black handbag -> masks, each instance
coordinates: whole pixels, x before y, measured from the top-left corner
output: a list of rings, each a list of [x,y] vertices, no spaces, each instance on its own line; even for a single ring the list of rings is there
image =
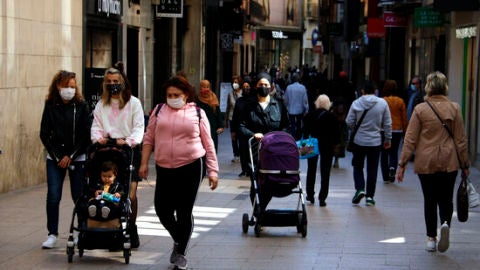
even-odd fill
[[[469,203],[468,188],[467,190],[468,185],[468,181],[467,177],[462,177],[462,179],[458,187],[457,192],[456,202],[457,208],[457,217],[459,222],[465,222],[468,220],[469,212]]]
[[[347,141],[346,150],[349,152],[353,152],[355,147],[354,138],[365,116],[368,111],[368,109],[362,113],[362,114],[359,120],[356,124],[351,134],[348,143]]]
[[[467,190],[468,184],[468,177],[463,175],[462,174],[462,178],[457,190],[456,204],[457,210],[457,218],[459,222],[465,222],[468,220],[469,210],[469,201],[468,188]],[[453,134],[449,127],[445,123],[440,117],[436,111],[430,103],[427,100],[426,102],[430,107],[442,124],[442,125],[446,130],[453,141],[454,139]],[[457,157],[460,167],[462,163],[459,155],[458,150],[454,141]]]

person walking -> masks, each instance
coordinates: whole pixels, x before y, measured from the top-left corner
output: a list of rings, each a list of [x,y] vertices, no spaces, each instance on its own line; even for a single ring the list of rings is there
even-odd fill
[[[260,73],[258,77],[259,79],[256,85],[256,99],[246,104],[239,125],[239,131],[246,140],[253,137],[259,141],[263,138],[264,134],[273,131],[283,131],[288,132],[290,125],[287,110],[284,105],[273,97],[269,95],[271,89],[270,76],[265,73]],[[254,180],[254,171],[250,178],[251,182],[250,195],[252,205],[254,201],[255,191],[253,182]],[[265,198],[262,202],[262,207],[266,206],[270,200],[269,198]]]
[[[250,82],[244,81],[242,85],[242,96],[237,99],[233,112],[231,124],[231,129],[235,131],[235,136],[239,143],[239,151],[240,157],[241,171],[239,177],[245,176],[249,177],[251,175],[251,171],[249,167],[249,161],[248,138],[243,137],[239,129],[239,125],[241,121],[242,117],[245,113],[245,109],[247,104],[253,102],[257,99],[255,90],[251,89]]]
[[[224,123],[221,111],[220,110],[218,98],[215,94],[211,89],[211,83],[207,80],[201,80],[200,83],[200,88],[199,93],[196,99],[196,102],[199,107],[203,109],[206,114],[208,120],[210,124],[211,131],[211,138],[213,139],[216,151],[218,151],[218,134],[223,133],[224,129]]]
[[[291,133],[293,137],[297,140],[299,140],[301,136],[301,131],[302,127],[303,117],[307,112],[308,114],[309,107],[307,91],[304,85],[299,82],[299,77],[298,73],[294,73],[292,76],[293,83],[287,86],[284,96],[284,102],[287,108],[288,113],[291,127]]]
[[[75,73],[63,70],[57,72],[54,76],[48,89],[48,94],[46,98],[40,126],[40,138],[47,152],[46,161],[47,191],[46,208],[48,237],[42,244],[42,248],[49,249],[56,247],[58,235],[59,213],[59,207],[62,196],[62,188],[67,171],[69,175],[71,196],[74,203],[81,197],[82,191],[82,185],[85,175],[85,169],[86,151],[89,144],[90,146],[90,132],[91,120],[90,111],[88,105],[84,100],[77,84]]]
[[[233,115],[236,102],[242,96],[242,92],[241,81],[239,76],[236,75],[232,77],[232,91],[228,93],[227,100],[226,116],[225,127],[230,128],[231,140],[232,149],[233,153],[233,157],[232,162],[240,162],[240,144],[239,139],[236,133],[237,133],[236,126],[235,128],[232,124]]]
[[[94,110],[93,114],[94,118],[91,130],[91,139],[93,143],[104,145],[112,138],[118,146],[127,145],[132,148],[133,154],[133,165],[132,180],[130,188],[131,213],[128,226],[131,244],[131,248],[138,248],[140,244],[136,223],[138,204],[137,192],[138,183],[141,179],[138,174],[138,169],[140,164],[141,152],[141,145],[143,138],[145,127],[144,112],[140,100],[132,95],[130,84],[124,70],[124,66],[122,62],[118,62],[112,67],[108,68],[105,72],[103,84],[103,91],[101,97]]]
[[[399,182],[403,181],[406,167],[414,150],[416,154],[414,162],[414,171],[419,177],[424,199],[424,215],[427,235],[426,250],[444,252],[450,247],[449,238],[453,208],[453,197],[456,177],[459,169],[464,177],[469,176],[468,144],[463,122],[460,104],[450,101],[447,96],[448,86],[446,75],[437,71],[430,73],[427,77],[425,89],[426,93],[425,102],[416,106],[413,112],[405,137],[399,163],[397,178]],[[437,225],[440,219],[440,239],[437,246]]]
[[[376,187],[377,175],[379,164],[380,153],[382,145],[386,149],[390,148],[391,144],[391,120],[390,113],[387,102],[383,99],[375,96],[375,86],[371,81],[366,81],[362,90],[363,95],[352,103],[346,118],[346,124],[352,129],[358,125],[356,134],[354,138],[353,156],[352,161],[354,182],[356,191],[352,199],[353,204],[359,204],[362,198],[366,196],[366,206],[372,206],[376,204],[374,198]],[[366,158],[366,182],[365,184],[364,166]],[[359,125],[358,123],[363,114],[363,120]],[[383,128],[384,136],[383,142],[381,132]]]
[[[178,269],[187,269],[187,248],[194,226],[192,213],[195,200],[206,169],[208,175],[210,188],[214,190],[217,186],[219,168],[214,144],[210,134],[210,125],[205,112],[194,103],[195,97],[193,88],[186,79],[178,76],[171,78],[165,82],[160,91],[165,93],[167,103],[156,107],[151,115],[151,120],[148,125],[143,144],[141,165],[139,172],[141,177],[146,178],[148,174],[148,163],[153,150],[156,170],[156,183],[154,201],[155,210],[161,223],[169,233],[174,242],[170,262]]]
[[[408,123],[405,104],[402,98],[398,96],[398,88],[395,80],[386,80],[382,91],[382,95],[389,107],[392,123],[392,134],[391,147],[388,149],[382,149],[381,154],[381,170],[384,183],[390,183],[395,181],[396,171],[398,160],[398,153],[399,147]]]
[[[318,197],[320,206],[325,208],[329,189],[329,185],[330,175],[334,153],[335,146],[340,143],[340,127],[334,115],[330,112],[331,102],[327,95],[323,94],[318,96],[315,102],[315,107],[316,109],[308,113],[304,119],[304,137],[310,136],[317,138],[319,144],[320,160],[320,172],[321,180],[320,191]],[[315,188],[316,172],[318,160],[318,155],[307,160],[308,164],[306,182],[306,188],[307,198],[313,205],[315,202]]]
[[[407,110],[407,119],[410,120],[414,109],[416,105],[423,102],[424,96],[423,92],[421,89],[421,82],[420,77],[416,76],[414,77],[413,77],[410,84],[409,83],[409,88],[407,91],[407,98],[406,102]]]

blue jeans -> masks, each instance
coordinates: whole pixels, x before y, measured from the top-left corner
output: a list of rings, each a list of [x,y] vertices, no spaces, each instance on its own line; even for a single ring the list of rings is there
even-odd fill
[[[366,197],[374,197],[375,193],[377,177],[380,156],[381,146],[362,146],[356,145],[353,154],[352,162],[354,182],[356,190],[365,190],[365,178],[363,168],[364,170],[365,159],[366,157],[367,165]]]
[[[51,234],[58,235],[59,213],[59,207],[62,195],[63,183],[66,175],[67,169],[62,169],[57,166],[57,162],[49,159],[48,158],[46,163],[47,177],[47,189],[48,187],[46,204],[47,220],[47,225],[48,233]],[[85,173],[85,162],[81,161],[82,162],[73,162],[74,169],[72,170],[68,169],[70,181],[71,195],[74,203],[79,199],[82,193],[82,184]]]

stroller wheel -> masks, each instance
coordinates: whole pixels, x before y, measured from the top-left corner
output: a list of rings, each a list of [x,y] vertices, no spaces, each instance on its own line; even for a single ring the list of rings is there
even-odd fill
[[[256,237],[259,237],[260,235],[261,228],[260,224],[256,223],[258,224],[255,224],[254,230]]]
[[[306,237],[307,231],[307,223],[306,214],[302,213],[298,213],[297,228],[297,232],[302,234],[302,237]]]
[[[125,264],[129,264],[130,259],[131,251],[130,249],[124,249],[123,251],[123,255],[125,260]]]
[[[247,213],[244,213],[242,219],[242,227],[243,233],[247,233],[248,231],[249,221],[249,217]]]
[[[72,263],[73,259],[74,251],[74,247],[67,247],[67,253],[68,259],[68,263]]]

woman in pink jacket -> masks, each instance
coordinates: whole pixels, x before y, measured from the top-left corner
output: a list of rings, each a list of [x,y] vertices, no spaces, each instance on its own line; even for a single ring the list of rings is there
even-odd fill
[[[157,105],[150,117],[149,123],[144,138],[142,152],[142,160],[139,172],[141,177],[146,178],[148,174],[148,161],[153,150],[156,166],[156,186],[154,203],[156,212],[162,224],[170,234],[174,242],[173,249],[169,261],[174,264],[177,269],[187,269],[186,251],[193,229],[193,219],[192,212],[199,186],[203,179],[205,165],[208,175],[210,188],[214,190],[217,186],[218,180],[218,164],[214,144],[210,134],[210,126],[204,111],[198,107],[193,101],[195,97],[193,88],[185,78],[177,76],[168,80],[162,87],[161,91],[166,93],[167,103]]]

